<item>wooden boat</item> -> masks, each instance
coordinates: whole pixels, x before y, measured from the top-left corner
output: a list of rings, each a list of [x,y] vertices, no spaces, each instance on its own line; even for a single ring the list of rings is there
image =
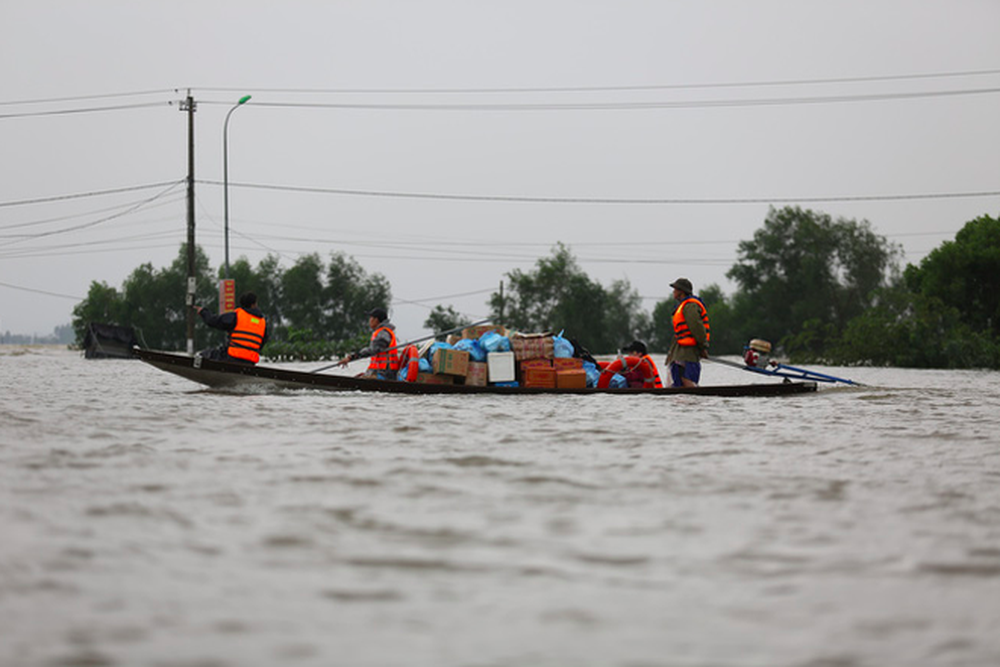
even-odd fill
[[[747,396],[774,396],[812,392],[817,390],[816,382],[785,382],[652,389],[638,388],[603,389],[593,388],[568,389],[562,388],[488,386],[477,386],[454,384],[427,384],[354,377],[283,369],[261,365],[254,366],[189,356],[185,354],[157,351],[135,348],[135,355],[143,361],[159,369],[215,389],[246,391],[265,391],[273,389],[312,389],[410,394],[490,394],[513,395],[562,394],[593,394],[692,395],[738,397]]]

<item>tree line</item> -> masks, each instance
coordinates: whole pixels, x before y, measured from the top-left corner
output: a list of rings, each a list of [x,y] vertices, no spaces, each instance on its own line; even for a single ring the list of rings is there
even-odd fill
[[[978,217],[916,265],[901,267],[902,249],[874,232],[868,222],[844,219],[797,207],[770,209],[761,228],[737,248],[737,260],[726,274],[738,287],[728,296],[715,284],[699,290],[712,318],[712,354],[740,354],[750,338],[764,338],[775,344],[779,354],[793,361],[950,368],[1000,368],[1000,221],[989,216]],[[329,359],[361,346],[367,337],[365,313],[374,305],[391,303],[391,286],[382,274],[368,274],[354,259],[342,253],[332,253],[327,262],[316,253],[301,257],[287,270],[270,254],[255,267],[241,257],[229,269],[240,290],[256,291],[274,329],[266,354],[271,359]],[[540,258],[531,270],[505,273],[504,289],[491,294],[487,303],[493,321],[521,331],[560,331],[596,354],[613,352],[637,337],[653,350],[666,351],[672,340],[673,300],[660,301],[647,313],[637,292],[626,279],[604,285],[588,276],[567,247],[558,243],[547,257]],[[186,249],[183,245],[172,265],[160,270],[146,263],[134,270],[119,289],[94,281],[85,300],[74,308],[73,327],[79,344],[90,321],[121,324],[138,328],[147,346],[162,349],[183,349],[186,344]],[[204,251],[196,247],[196,299],[202,306],[216,303],[216,281]],[[435,306],[424,325],[441,332],[468,323],[451,305]],[[221,342],[221,333],[196,327],[196,348]]]

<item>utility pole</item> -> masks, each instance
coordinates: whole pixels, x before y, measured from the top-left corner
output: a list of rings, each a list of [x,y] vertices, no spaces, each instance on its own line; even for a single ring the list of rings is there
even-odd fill
[[[196,103],[189,88],[187,98],[180,103],[180,110],[188,112],[188,167],[187,190],[187,289],[185,298],[187,325],[187,355],[194,355],[195,312],[193,308],[196,289],[195,217],[194,163],[194,114],[196,110]]]
[[[503,325],[504,321],[504,283],[501,279],[499,286],[499,315],[497,324]]]

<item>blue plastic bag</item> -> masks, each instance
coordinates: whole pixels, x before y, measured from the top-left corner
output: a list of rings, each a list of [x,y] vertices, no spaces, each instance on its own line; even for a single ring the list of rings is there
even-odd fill
[[[479,362],[485,362],[487,357],[487,352],[482,346],[478,340],[472,339],[463,339],[454,344],[454,349],[468,352],[472,361]]]
[[[609,384],[609,388],[628,388],[629,386],[628,382],[626,378],[620,374],[616,373],[611,378]]]
[[[425,358],[420,357],[417,361],[418,372],[423,373],[432,373],[432,368],[431,363]],[[397,379],[400,381],[406,381],[410,364],[403,364],[398,372]]]
[[[594,363],[587,361],[583,361],[583,368],[586,374],[586,387],[597,387],[601,372],[599,368]]]
[[[507,352],[511,350],[509,338],[494,331],[490,331],[480,336],[479,343],[487,353],[496,352]]]
[[[554,358],[572,358],[574,353],[573,344],[561,336],[561,331],[560,334],[553,336],[553,340]]]

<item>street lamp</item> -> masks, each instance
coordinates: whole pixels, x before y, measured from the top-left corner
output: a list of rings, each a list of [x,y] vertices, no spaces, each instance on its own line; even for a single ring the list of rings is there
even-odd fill
[[[224,148],[224,235],[225,257],[225,278],[229,279],[229,218],[228,195],[228,126],[230,117],[235,110],[251,99],[251,95],[245,95],[239,99],[237,103],[229,110],[226,116],[224,124],[224,134],[223,138]]]

